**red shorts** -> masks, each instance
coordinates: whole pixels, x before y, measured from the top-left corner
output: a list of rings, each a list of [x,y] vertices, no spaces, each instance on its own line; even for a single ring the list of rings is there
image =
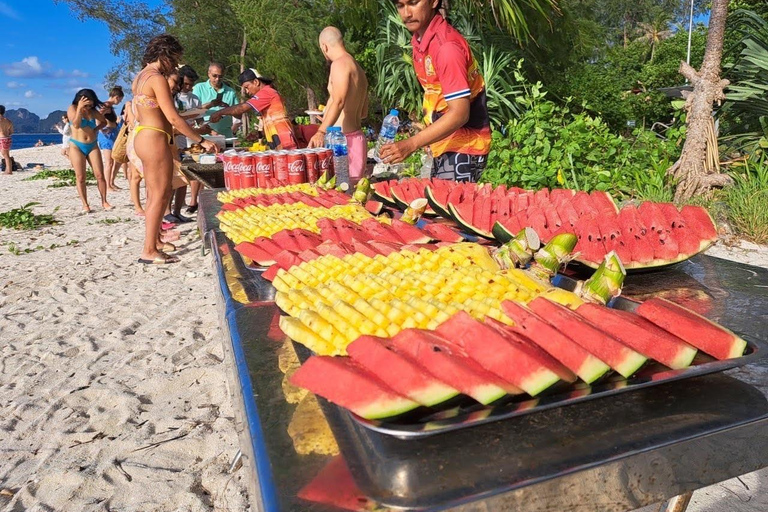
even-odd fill
[[[12,143],[12,138],[10,137],[0,137],[0,151],[10,151]]]

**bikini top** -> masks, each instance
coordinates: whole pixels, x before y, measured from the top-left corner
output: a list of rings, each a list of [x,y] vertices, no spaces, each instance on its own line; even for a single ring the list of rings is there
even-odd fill
[[[160,108],[157,100],[155,97],[140,93],[144,85],[149,78],[155,75],[159,75],[159,72],[154,72],[156,73],[146,75],[137,89],[139,93],[135,95],[133,101],[133,105],[137,105],[146,108]]]
[[[95,129],[97,125],[97,122],[95,118],[91,119],[89,119],[81,118],[80,127],[80,128],[84,128],[89,127],[87,128]]]

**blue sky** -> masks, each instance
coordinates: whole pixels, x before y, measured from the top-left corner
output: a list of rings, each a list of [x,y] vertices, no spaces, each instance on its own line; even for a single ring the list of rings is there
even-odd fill
[[[0,0],[0,16],[4,33],[0,41],[0,103],[11,109],[25,108],[44,119],[52,110],[66,110],[78,89],[86,87],[94,89],[100,98],[106,99],[107,93],[104,88],[104,76],[118,61],[109,51],[110,34],[105,24],[93,21],[80,22],[65,3],[56,4],[51,0]]]

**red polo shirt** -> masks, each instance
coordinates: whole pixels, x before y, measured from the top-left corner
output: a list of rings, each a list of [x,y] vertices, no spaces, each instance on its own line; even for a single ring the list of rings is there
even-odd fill
[[[485,155],[490,151],[491,137],[484,80],[470,48],[464,37],[440,15],[436,14],[419,42],[415,33],[412,39],[414,68],[418,79],[424,89],[423,113],[426,124],[431,124],[441,117],[449,108],[452,100],[468,97],[470,101],[470,114],[468,122],[452,134],[430,146],[435,157],[447,152],[454,152],[473,155]]]
[[[258,115],[262,116],[264,131],[267,141],[274,144],[278,141],[281,148],[285,150],[292,149],[296,149],[297,145],[291,123],[287,115],[282,99],[277,91],[272,87],[268,85],[262,88],[257,94],[246,102],[255,110]]]

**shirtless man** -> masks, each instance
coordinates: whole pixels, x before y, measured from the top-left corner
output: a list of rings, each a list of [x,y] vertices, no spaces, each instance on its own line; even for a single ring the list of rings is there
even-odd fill
[[[367,144],[365,136],[361,130],[361,120],[368,114],[368,82],[363,69],[348,52],[345,48],[341,32],[336,27],[326,27],[319,36],[319,45],[326,59],[331,62],[331,66],[328,87],[329,97],[320,127],[308,144],[309,148],[322,147],[327,129],[331,126],[340,126],[347,139],[349,159],[349,172],[351,185],[363,178],[367,156]]]
[[[13,125],[11,121],[5,117],[5,106],[0,105],[0,154],[4,158],[6,171],[3,173],[8,175],[12,174],[12,167],[10,153],[12,139],[11,136],[14,131]]]

